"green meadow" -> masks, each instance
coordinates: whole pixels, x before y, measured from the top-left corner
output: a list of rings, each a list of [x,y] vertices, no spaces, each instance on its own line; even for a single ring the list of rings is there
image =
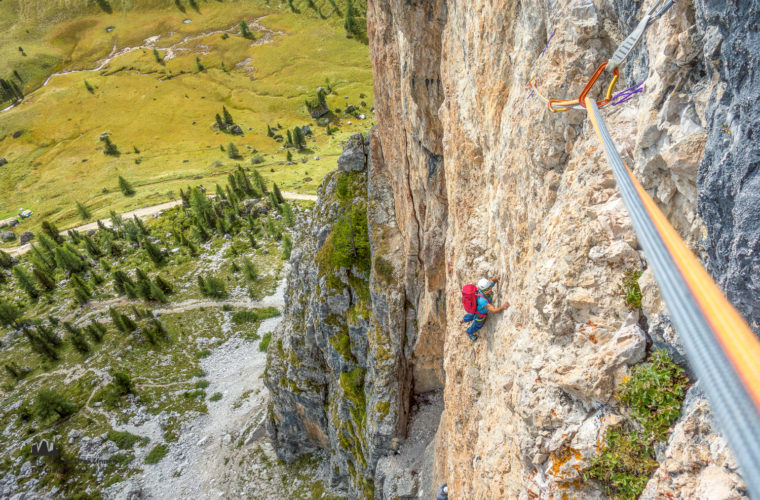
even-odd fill
[[[367,131],[373,123],[371,66],[361,18],[356,36],[347,37],[341,2],[314,1],[315,10],[303,2],[282,3],[262,0],[194,0],[195,9],[188,0],[34,1],[2,0],[0,8],[0,76],[6,80],[20,76],[25,99],[15,107],[0,113],[0,156],[9,162],[0,168],[0,219],[15,215],[21,207],[35,211],[33,217],[23,221],[14,231],[37,230],[44,218],[63,229],[83,223],[75,204],[83,203],[93,215],[87,220],[179,198],[179,190],[197,184],[212,189],[240,164],[248,170],[255,169],[287,191],[314,194],[324,174],[333,169],[342,143],[350,134]],[[311,118],[304,103],[315,97],[319,87],[333,90],[326,95],[332,135]],[[267,135],[267,127],[286,138],[287,130],[308,124],[313,132],[302,149],[289,148]],[[244,135],[233,135],[217,128],[215,114],[222,115],[225,107]],[[131,182],[136,194],[124,197],[118,186],[119,175]],[[117,154],[105,154],[104,133],[117,148]],[[241,20],[249,27],[251,37],[241,36]],[[353,116],[344,112],[349,105],[356,107]],[[240,155],[229,155],[231,142]]]

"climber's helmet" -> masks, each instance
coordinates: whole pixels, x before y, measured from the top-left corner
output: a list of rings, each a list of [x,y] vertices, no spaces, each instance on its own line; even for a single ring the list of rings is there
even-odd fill
[[[485,278],[481,278],[477,283],[477,287],[481,292],[485,292],[489,290],[493,286],[493,282]]]

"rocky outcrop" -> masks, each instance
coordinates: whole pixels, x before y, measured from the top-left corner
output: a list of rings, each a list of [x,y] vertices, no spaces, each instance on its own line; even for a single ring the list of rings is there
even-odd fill
[[[630,419],[614,395],[623,381],[654,347],[665,347],[681,364],[688,364],[602,151],[583,111],[552,114],[526,85],[533,75],[541,92],[552,97],[576,97],[598,65],[606,61],[649,6],[630,0],[575,0],[551,5],[533,0],[437,0],[426,2],[386,0],[368,4],[368,32],[375,77],[376,126],[369,144],[353,138],[336,172],[326,178],[312,219],[294,253],[286,325],[272,340],[268,380],[274,397],[269,427],[284,459],[318,448],[329,448],[336,484],[347,483],[351,497],[369,497],[375,479],[375,498],[428,493],[445,480],[456,498],[604,498],[603,488],[583,475],[609,429]],[[758,90],[752,68],[757,63],[749,23],[757,21],[757,2],[747,2],[727,15],[717,0],[678,1],[648,29],[642,42],[622,68],[618,90],[645,80],[644,91],[627,103],[601,110],[622,156],[689,245],[705,259],[711,271],[756,330],[758,326],[758,192],[752,134]],[[691,389],[667,441],[657,445],[658,468],[644,491],[644,498],[660,498],[671,490],[682,497],[733,498],[747,495],[734,458],[712,422],[708,403],[696,387]],[[492,315],[474,345],[462,332],[460,286],[496,272],[504,276],[496,297],[512,303],[505,315]],[[365,202],[371,264],[326,267],[325,255],[350,209]],[[434,441],[424,446],[434,461],[380,458],[386,453],[413,448],[403,440],[416,438],[409,402],[442,388],[444,406]],[[641,268],[642,309],[630,312],[619,291],[625,271]],[[360,179],[367,184],[345,197],[339,179]],[[402,473],[395,464],[406,463],[414,474]]]
[[[302,454],[322,448],[330,451],[331,486],[349,491],[352,496],[369,497],[374,490],[374,472],[378,459],[390,452],[394,438],[405,433],[411,387],[404,354],[404,331],[408,317],[403,291],[394,276],[395,272],[380,256],[393,250],[384,246],[393,242],[394,220],[390,213],[391,191],[378,183],[367,163],[368,141],[356,134],[348,142],[338,162],[339,169],[325,177],[311,218],[294,232],[299,235],[292,253],[284,319],[281,327],[274,332],[269,349],[266,383],[273,398],[267,425],[279,457],[289,461]],[[371,270],[370,250],[380,271]],[[368,196],[368,183],[372,185],[372,196]]]

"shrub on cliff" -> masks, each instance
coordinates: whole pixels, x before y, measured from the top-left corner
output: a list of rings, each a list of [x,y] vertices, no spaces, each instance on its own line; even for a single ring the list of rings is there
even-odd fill
[[[591,459],[590,466],[584,473],[584,478],[598,480],[606,494],[625,499],[634,499],[642,492],[651,475],[658,466],[655,456],[654,447],[657,442],[666,439],[670,428],[680,415],[680,409],[687,389],[688,381],[683,371],[664,350],[653,352],[648,362],[633,368],[632,375],[621,384],[616,395],[619,400],[628,406],[630,415],[637,423],[636,427],[630,424],[618,426],[607,431],[600,455]]]

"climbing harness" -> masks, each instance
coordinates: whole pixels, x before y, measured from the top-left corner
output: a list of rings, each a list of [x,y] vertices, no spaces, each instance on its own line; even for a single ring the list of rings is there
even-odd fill
[[[760,498],[760,386],[760,342],[738,312],[723,295],[718,287],[683,241],[656,204],[622,161],[595,102],[587,97],[585,103],[592,125],[604,149],[637,235],[659,285],[673,324],[678,332],[690,361],[740,465],[752,498]]]

